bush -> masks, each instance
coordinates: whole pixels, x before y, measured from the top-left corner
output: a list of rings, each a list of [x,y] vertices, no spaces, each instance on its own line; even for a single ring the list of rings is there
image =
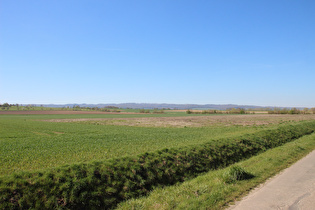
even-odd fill
[[[153,112],[155,114],[163,114],[164,112],[164,110],[154,109]]]
[[[308,114],[308,110],[307,108],[302,111],[296,108],[289,109],[285,108],[282,109],[276,108],[274,110],[270,110],[269,109],[268,114]]]
[[[187,109],[186,114],[221,114],[225,113],[223,111],[211,110],[201,110],[203,111],[198,110],[196,111],[188,110]]]
[[[247,114],[245,110],[246,109],[236,108],[231,108],[233,109],[229,109],[226,111],[230,114]]]
[[[186,113],[187,114],[191,114],[193,112],[191,110],[187,110]]]
[[[237,181],[243,180],[247,180],[253,178],[254,176],[254,175],[244,170],[242,167],[238,166],[233,166],[224,174],[223,175],[223,181],[226,183],[235,183]]]

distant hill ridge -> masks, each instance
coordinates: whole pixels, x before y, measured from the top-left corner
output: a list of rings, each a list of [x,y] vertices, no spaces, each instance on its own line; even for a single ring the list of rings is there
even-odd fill
[[[253,109],[254,109],[275,108],[273,107],[260,106],[248,105],[224,104],[206,104],[202,105],[198,104],[178,104],[156,103],[120,103],[98,104],[87,104],[83,103],[81,104],[77,104],[73,103],[75,104],[47,104],[42,106],[47,107],[71,107],[75,106],[86,107],[96,107],[103,108],[109,106],[113,106],[126,109],[126,108],[137,109],[155,109],[153,108],[162,109],[207,109],[224,110],[232,108]],[[287,107],[277,107],[280,108],[289,108]]]

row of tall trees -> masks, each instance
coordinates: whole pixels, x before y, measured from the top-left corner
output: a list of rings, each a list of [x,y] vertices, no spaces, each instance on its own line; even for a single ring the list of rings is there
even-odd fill
[[[28,104],[30,105],[22,105],[16,104],[2,103],[4,104],[0,104],[0,109],[3,110],[34,110],[36,106],[34,105]],[[41,107],[43,107],[42,105]]]

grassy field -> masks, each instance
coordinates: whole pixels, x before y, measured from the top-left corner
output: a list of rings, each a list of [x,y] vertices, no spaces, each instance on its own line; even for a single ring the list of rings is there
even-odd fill
[[[266,130],[275,129],[289,124],[294,125],[299,121],[315,121],[315,115],[269,115],[265,114],[239,115],[188,115],[183,112],[166,112],[162,114],[112,113],[88,113],[74,111],[63,115],[58,112],[23,114],[0,114],[0,177],[6,177],[13,173],[30,172],[79,163],[91,163],[95,161],[103,161],[108,159],[126,157],[169,148],[184,148],[194,145],[199,145],[219,139],[242,136]],[[156,197],[169,193],[163,191],[157,191],[157,195],[152,194],[147,199],[152,200],[132,200],[120,206],[124,208],[135,208],[139,207],[149,209],[155,206],[154,200],[160,200]],[[162,197],[163,203],[158,207],[164,209],[164,206],[182,208],[178,203],[186,203],[182,200],[170,200],[164,201]],[[218,208],[236,195],[229,196],[222,200],[220,206],[216,203],[212,208]],[[273,174],[284,165],[280,163],[278,168],[270,168],[268,173]],[[301,152],[296,158],[290,159],[291,162],[306,153]],[[175,186],[175,191],[186,193]],[[193,197],[192,203],[201,202]],[[238,191],[241,195],[247,188],[242,189]],[[203,190],[196,189],[197,194]],[[207,196],[212,193],[208,191]],[[306,151],[310,150],[310,145]],[[258,171],[254,171],[255,176]]]
[[[67,164],[134,155],[145,152],[174,147],[180,147],[194,144],[198,144],[225,137],[238,136],[248,133],[252,133],[266,128],[275,127],[280,123],[289,123],[293,121],[308,120],[312,119],[313,115],[285,116],[251,115],[234,115],[204,116],[200,115],[187,117],[184,112],[170,112],[163,114],[81,114],[74,111],[75,114],[51,114],[17,115],[0,115],[0,175],[7,175],[13,172],[26,171],[49,168]]]
[[[165,148],[183,146],[202,143],[214,139],[231,136],[236,136],[257,131],[265,126],[220,126],[198,127],[141,127],[121,125],[110,125],[102,124],[103,120],[96,120],[102,118],[139,118],[139,115],[114,115],[109,115],[0,115],[0,175],[7,175],[11,173],[26,170],[28,171],[53,167],[80,162],[105,159],[116,157],[127,156]],[[42,120],[63,119],[83,119],[93,119],[93,121],[54,122]],[[140,115],[145,118],[156,116],[154,115]],[[165,114],[161,116],[173,117],[175,115],[169,114]]]

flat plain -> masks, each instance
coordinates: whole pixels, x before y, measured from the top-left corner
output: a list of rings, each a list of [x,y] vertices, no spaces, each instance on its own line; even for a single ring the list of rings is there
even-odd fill
[[[0,114],[0,206],[4,209],[22,208],[49,209],[55,208],[72,209],[114,208],[129,209],[182,209],[183,207],[193,209],[221,209],[229,203],[302,157],[314,149],[315,114],[213,114],[190,113],[183,111],[156,111],[145,113],[111,111],[107,112],[79,111],[45,111],[34,110],[29,112],[19,111],[12,113],[5,111]]]
[[[63,165],[128,156],[154,151],[166,148],[183,147],[195,144],[200,144],[217,139],[242,135],[256,132],[262,130],[276,127],[280,124],[286,124],[298,121],[315,120],[315,115],[311,114],[305,115],[279,115],[257,114],[235,115],[188,115],[183,112],[167,112],[163,114],[110,113],[88,112],[73,111],[69,112],[43,111],[30,112],[1,113],[0,118],[0,176],[8,175],[15,172],[39,170],[56,167]]]

